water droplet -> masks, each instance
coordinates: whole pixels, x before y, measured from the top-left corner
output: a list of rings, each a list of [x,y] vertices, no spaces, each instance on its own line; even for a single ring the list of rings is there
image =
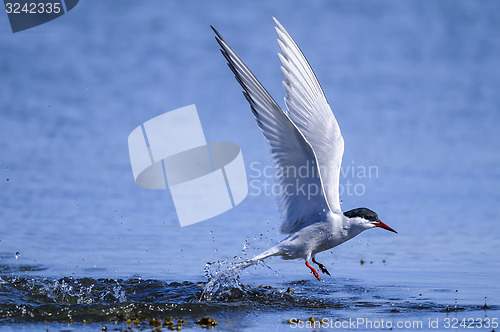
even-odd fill
[[[16,252],[15,255],[15,259],[18,259],[20,256],[20,252]]]
[[[243,250],[243,251],[249,248],[250,246],[250,242],[249,244],[248,238],[246,238],[244,243]]]

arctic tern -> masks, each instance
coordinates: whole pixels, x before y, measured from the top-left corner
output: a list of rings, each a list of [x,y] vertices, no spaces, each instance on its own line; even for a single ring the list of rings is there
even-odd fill
[[[264,252],[242,263],[240,268],[244,268],[272,256],[280,256],[284,259],[304,259],[306,265],[318,280],[322,280],[317,271],[309,262],[316,264],[324,274],[331,275],[324,265],[316,261],[315,256],[319,253],[337,246],[366,230],[375,227],[398,233],[381,221],[376,213],[366,208],[358,208],[342,213],[339,195],[339,183],[341,162],[344,149],[344,142],[339,126],[320,85],[306,58],[292,38],[279,22],[274,18],[278,41],[282,53],[278,55],[282,65],[281,69],[284,76],[283,86],[286,94],[285,101],[288,111],[283,111],[245,64],[216,29],[212,27],[222,52],[241,87],[262,132],[270,146],[273,164],[282,171],[277,181],[282,189],[279,198],[279,205],[283,220],[280,230],[289,236]],[[306,167],[310,171],[307,176],[300,176],[296,170]],[[300,187],[311,189],[306,192],[296,189]]]

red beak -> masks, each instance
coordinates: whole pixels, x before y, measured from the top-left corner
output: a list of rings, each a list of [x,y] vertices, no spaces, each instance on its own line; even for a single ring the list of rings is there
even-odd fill
[[[392,232],[397,233],[397,231],[396,231],[381,221],[377,222],[372,223],[377,227],[380,227],[387,230]]]

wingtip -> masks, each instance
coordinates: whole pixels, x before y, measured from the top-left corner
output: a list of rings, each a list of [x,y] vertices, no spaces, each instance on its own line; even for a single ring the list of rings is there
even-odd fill
[[[276,29],[278,29],[282,30],[283,28],[283,27],[279,21],[273,16],[273,19],[276,25]]]
[[[216,28],[214,28],[211,24],[210,26],[211,28],[219,39],[223,39],[222,37]]]
[[[279,59],[283,66],[284,65],[287,63],[288,63],[288,59],[284,58],[286,57],[284,56],[280,53],[278,52],[277,54]]]

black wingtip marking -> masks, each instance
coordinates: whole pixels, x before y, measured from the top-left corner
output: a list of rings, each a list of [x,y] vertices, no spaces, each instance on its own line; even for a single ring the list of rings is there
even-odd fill
[[[223,41],[216,36],[215,38],[217,42],[222,49],[225,49],[225,46]]]
[[[210,26],[211,28],[217,36],[218,38],[223,39],[222,37],[216,28],[214,28],[211,24]]]
[[[251,110],[256,119],[258,125],[261,129],[265,127],[261,119],[261,114],[258,112],[256,103],[251,95],[251,93],[248,89],[248,87],[245,83],[243,78],[237,69],[237,65],[232,57],[234,57],[243,63],[243,65],[248,71],[250,75],[254,78],[258,85],[262,88],[264,92],[268,94],[264,87],[260,83],[253,75],[250,71],[238,56],[232,49],[217,30],[211,24],[210,26],[216,35],[215,38],[217,42],[221,48],[220,51],[226,60],[228,66],[233,73],[237,82],[239,83],[243,90],[243,94],[245,98],[250,105]],[[270,100],[275,103],[271,96],[269,95]]]

